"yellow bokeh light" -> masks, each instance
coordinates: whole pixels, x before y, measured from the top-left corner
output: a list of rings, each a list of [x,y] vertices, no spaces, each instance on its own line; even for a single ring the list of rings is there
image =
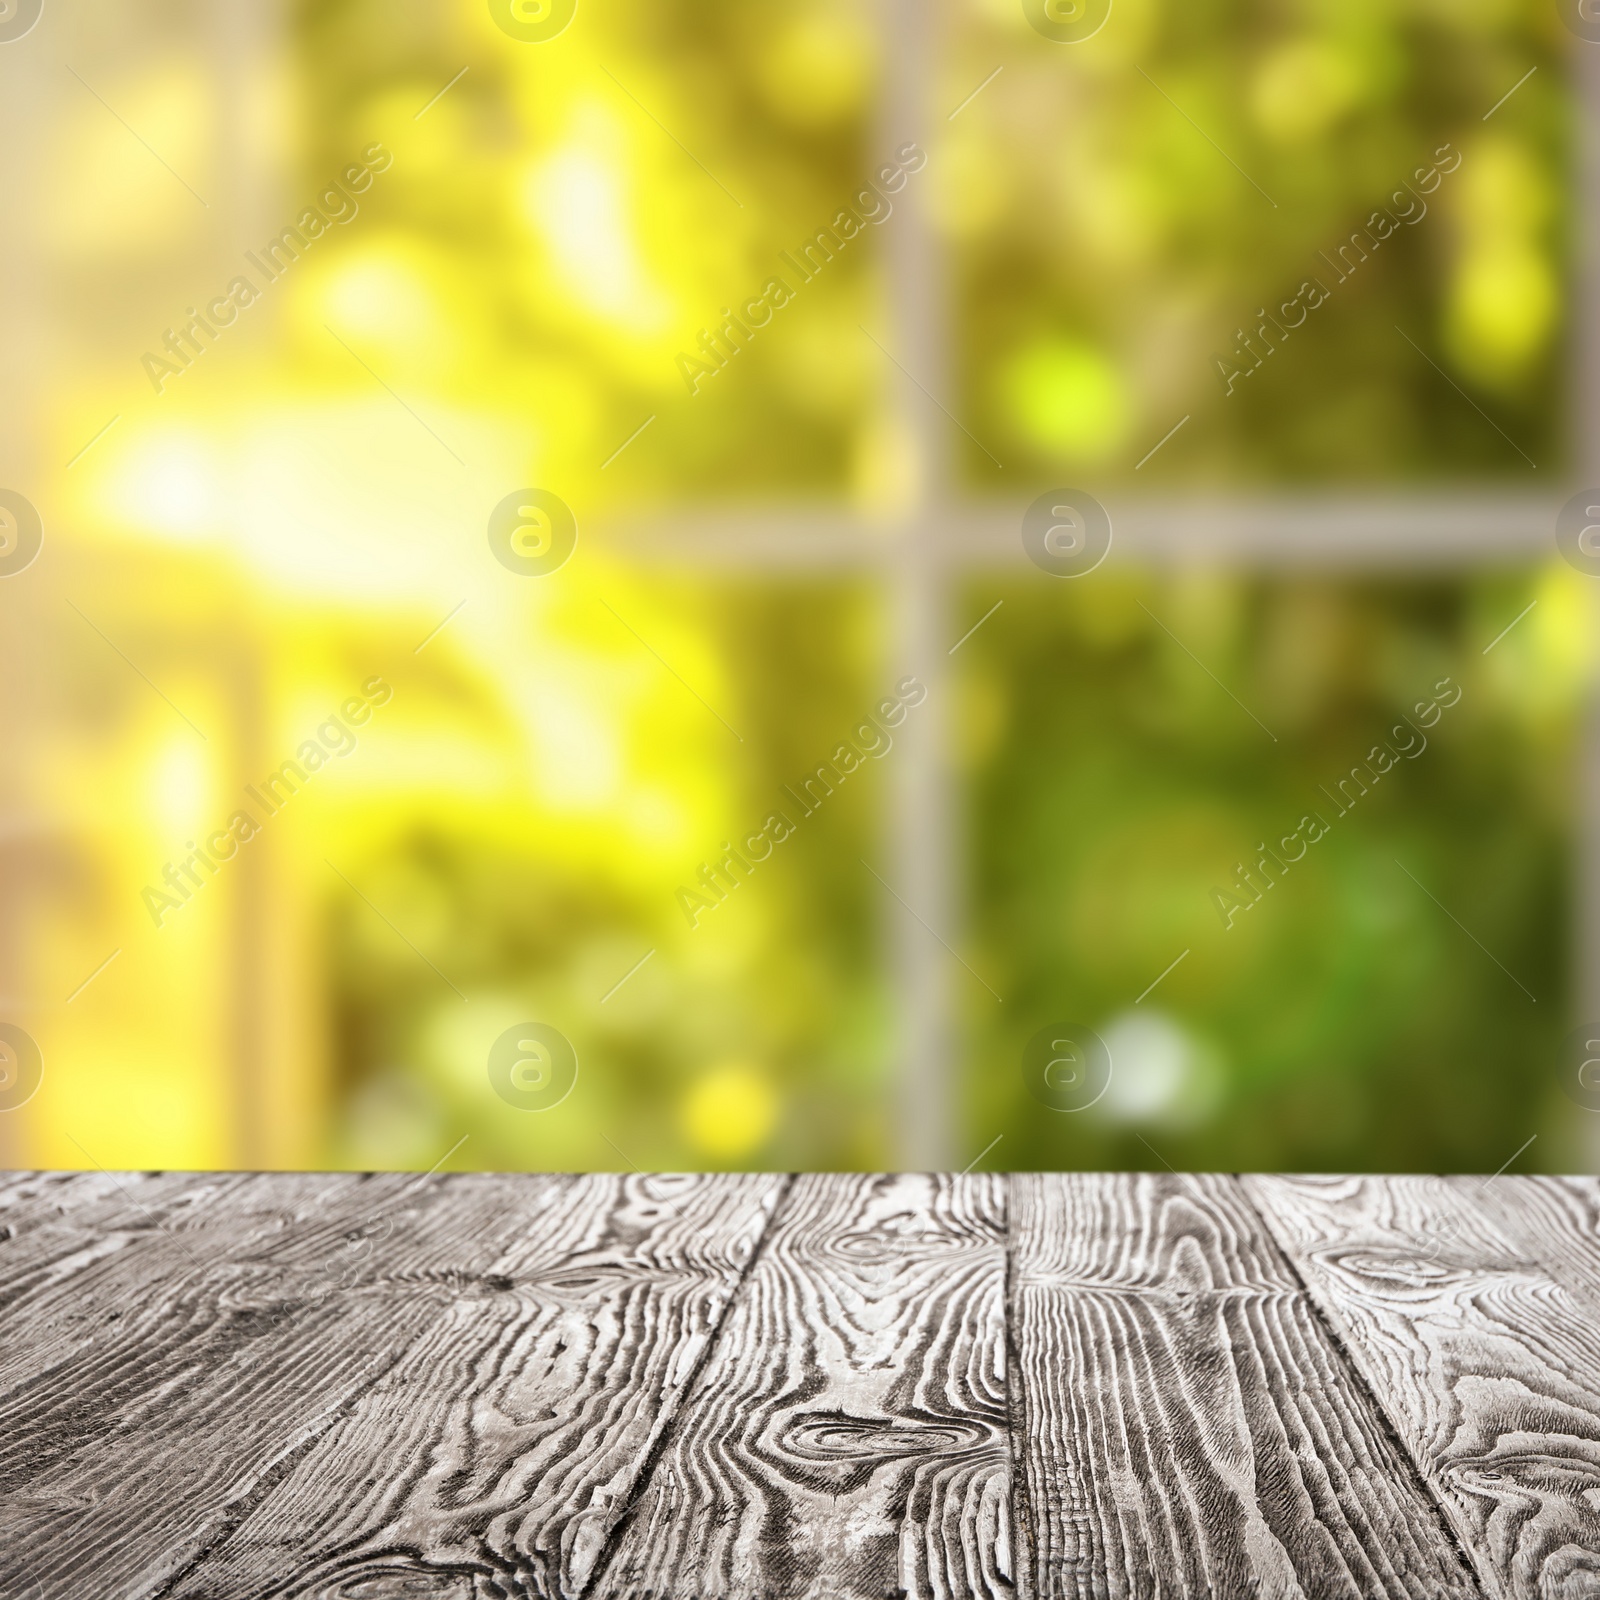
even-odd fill
[[[667,322],[668,304],[645,270],[635,239],[626,170],[617,155],[583,139],[564,145],[530,166],[521,183],[523,212],[543,242],[560,285],[578,304],[617,326],[644,332],[657,330]]]
[[[317,314],[320,320],[329,322],[342,336],[356,344],[412,349],[448,343],[449,322],[435,286],[430,283],[419,252],[403,238],[377,240],[356,254],[344,256],[326,280]]]
[[[763,1076],[742,1063],[729,1063],[717,1068],[695,1082],[683,1100],[681,1119],[684,1131],[697,1150],[714,1159],[731,1161],[749,1158],[765,1143],[775,1126],[779,1108],[778,1097]]]
[[[188,833],[203,825],[210,815],[211,803],[210,777],[204,757],[191,739],[180,735],[169,739],[155,754],[151,762],[147,788],[149,815],[162,835],[171,835],[174,852]]]
[[[1017,427],[1037,448],[1058,456],[1094,460],[1103,459],[1124,442],[1131,420],[1131,403],[1126,373],[1109,355],[1080,340],[1059,339],[1031,344],[1005,363],[1000,378],[1002,403]]]
[[[603,703],[586,684],[571,680],[564,682],[538,681],[530,685],[524,706],[532,731],[532,782],[541,799],[555,810],[580,812],[616,803],[626,773],[618,730]]]
[[[1256,72],[1251,89],[1251,106],[1258,124],[1272,137],[1293,142],[1306,141],[1324,133],[1361,99],[1365,82],[1361,65],[1334,45],[1318,39],[1304,39],[1282,45],[1265,56]]]
[[[1538,250],[1513,240],[1491,242],[1467,255],[1457,268],[1450,285],[1446,313],[1446,335],[1451,354],[1461,369],[1483,382],[1496,383],[1515,377],[1541,352],[1553,329],[1559,306],[1559,288],[1552,266]]]
[[[109,520],[180,543],[197,542],[217,533],[222,485],[214,446],[191,430],[176,428],[125,440],[126,447],[107,457],[108,471],[95,481],[97,507]]]

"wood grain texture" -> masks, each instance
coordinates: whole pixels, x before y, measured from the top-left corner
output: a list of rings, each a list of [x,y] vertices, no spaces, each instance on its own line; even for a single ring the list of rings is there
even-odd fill
[[[1486,1592],[1498,1597],[1561,1600],[1600,1595],[1600,1276],[1594,1188],[1585,1181],[1409,1177],[1257,1178],[1247,1180],[1252,1194],[1382,1403],[1473,1558]]]
[[[780,1176],[125,1174],[0,1174],[0,1600],[399,1600],[889,1600],[977,1596],[1066,1597],[1600,1597],[1600,1183],[1593,1179],[1249,1178],[1168,1175]]]
[[[1233,1179],[1206,1175],[1013,1175],[1011,1312],[1023,1529],[1030,1551],[1025,1588],[1041,1600],[1070,1596],[1444,1597],[1479,1593],[1439,1517]]]
[[[1488,1218],[1529,1259],[1534,1260],[1574,1295],[1600,1303],[1600,1180],[1586,1176],[1556,1177],[1507,1175],[1487,1184],[1477,1179],[1464,1180],[1470,1205]],[[1459,1226],[1452,1220],[1441,1224],[1444,1234],[1452,1234]]]
[[[1004,1358],[1004,1180],[994,1176],[806,1175],[796,1181],[596,1591],[607,1597],[865,1600],[898,1595],[950,1597],[1009,1595],[1013,1565]]]
[[[402,1175],[298,1177],[95,1175],[66,1181],[88,1194],[12,1208],[18,1234],[0,1250],[0,1440],[0,1592],[37,1582],[45,1593],[156,1594],[227,1529],[239,1506],[303,1452],[396,1361],[463,1285],[464,1243],[509,1226],[504,1189],[472,1179],[438,1179],[421,1191]],[[373,1267],[374,1245],[386,1239],[406,1265],[396,1280]],[[522,1194],[529,1207],[564,1181],[539,1179]]]
[[[87,1347],[103,1334],[104,1324],[139,1303],[150,1281],[169,1281],[215,1257],[218,1242],[193,1235],[188,1224],[196,1210],[225,1195],[248,1208],[248,1180],[237,1175],[28,1173],[0,1177],[0,1324],[7,1334],[0,1352],[0,1397],[66,1360],[70,1350]]]
[[[15,1273],[0,1253],[0,1294],[12,1295],[0,1326],[0,1588],[80,1595],[88,1572],[98,1592],[123,1596],[319,1593],[445,1592],[483,1572],[519,1584],[505,1593],[566,1592],[622,1503],[653,1429],[661,1426],[758,1238],[781,1180],[500,1177],[285,1178],[117,1180],[139,1206],[116,1208],[102,1183],[72,1224],[33,1212]],[[92,1246],[97,1209],[105,1223],[153,1234],[146,1257]]]
[[[235,1529],[162,1594],[175,1600],[238,1594],[316,1596],[577,1596],[630,1498],[655,1442],[670,1423],[758,1243],[785,1180],[768,1176],[623,1177],[595,1175],[571,1180],[562,1195],[507,1219],[476,1283],[450,1299],[406,1351],[266,1492],[253,1497]]]

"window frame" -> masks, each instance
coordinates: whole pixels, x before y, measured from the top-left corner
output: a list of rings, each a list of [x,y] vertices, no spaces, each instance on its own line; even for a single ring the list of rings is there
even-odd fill
[[[935,397],[950,394],[946,242],[930,213],[926,191],[912,186],[898,198],[896,226],[886,232],[886,345],[896,363],[884,372],[892,435],[909,443],[914,487],[908,502],[887,520],[844,508],[769,513],[683,512],[606,523],[599,537],[631,563],[759,574],[876,572],[889,593],[891,670],[915,673],[930,689],[926,710],[904,728],[888,804],[889,877],[894,898],[885,893],[897,1033],[892,1095],[897,1167],[903,1170],[949,1170],[976,1159],[977,1144],[958,1129],[958,994],[974,979],[960,971],[962,826],[950,720],[950,653],[961,632],[953,601],[960,583],[974,574],[1021,568],[1020,505],[963,498],[953,477],[961,426]],[[1551,555],[1555,512],[1564,493],[1450,490],[1116,498],[1111,560],[1179,566],[1231,565],[1264,574],[1313,570],[1331,573],[1457,572]],[[1569,60],[1576,113],[1569,423],[1573,475],[1600,484],[1600,48],[1574,38]],[[941,123],[930,93],[945,41],[951,0],[879,0],[885,68],[875,136],[884,149],[914,137],[928,149]],[[1586,1016],[1600,1016],[1600,699],[1591,680],[1580,720],[1575,827],[1574,1003]],[[1600,637],[1599,591],[1590,607]],[[1589,1144],[1600,1162],[1600,1127]]]

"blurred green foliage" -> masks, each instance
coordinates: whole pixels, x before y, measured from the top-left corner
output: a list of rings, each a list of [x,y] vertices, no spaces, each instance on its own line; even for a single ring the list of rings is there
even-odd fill
[[[1569,591],[1524,573],[1361,583],[1105,573],[1082,583],[975,581],[972,611],[1008,602],[960,657],[972,960],[1006,999],[970,994],[965,1107],[972,1151],[1000,1132],[1005,1166],[1495,1167],[1550,1115],[1547,1062],[1564,1018],[1577,623]],[[943,129],[926,181],[956,262],[950,318],[959,363],[955,408],[1022,483],[1121,477],[1179,418],[1193,417],[1146,476],[1153,486],[1394,481],[1528,471],[1482,410],[1550,471],[1561,455],[1567,104],[1554,7],[1213,0],[1196,8],[1117,0],[1115,27],[1072,49],[1038,39],[1013,3],[966,7],[942,71],[952,105],[996,62],[1006,74]],[[861,1166],[891,1158],[884,1089],[892,1045],[880,899],[864,871],[885,829],[882,770],[868,770],[696,929],[676,912],[674,890],[830,749],[884,687],[884,609],[862,586],[777,581],[644,584],[634,594],[647,637],[669,615],[700,639],[742,743],[662,749],[655,772],[704,829],[699,850],[608,851],[598,813],[579,846],[531,807],[391,805],[353,869],[467,1001],[455,998],[330,885],[339,1160],[426,1161],[466,1128],[478,1164]],[[418,383],[526,420],[532,473],[590,504],[873,492],[884,455],[869,321],[875,242],[845,252],[729,373],[690,399],[673,358],[833,215],[871,160],[877,47],[851,8],[676,1],[638,13],[603,7],[548,49],[514,52],[458,12],[341,0],[300,14],[314,174],[469,65],[371,205],[385,261],[423,286],[437,321]],[[1448,672],[1465,690],[1419,760],[1395,771],[1236,927],[1223,928],[1209,897]],[[583,1040],[584,1093],[548,1118],[516,1119],[485,1099],[476,1045],[486,1018],[540,1015]],[[1115,1037],[1122,1082],[1095,1112],[1057,1117],[1026,1099],[1016,1063],[1033,1029],[1066,1018]],[[1316,252],[1335,251],[1448,143],[1461,163],[1343,284]],[[1230,396],[1214,361],[1312,277],[1330,299]],[[598,462],[648,414],[659,419],[607,481]],[[1488,658],[1482,646],[1536,592],[1544,605]],[[1277,736],[1271,737],[1150,616],[1159,616]],[[647,950],[655,954],[612,998],[605,991]],[[972,449],[974,484],[996,476]]]
[[[931,13],[838,0],[582,0],[570,28],[538,45],[502,33],[484,1],[309,0],[210,26],[199,6],[54,14],[81,81],[29,87],[13,255],[39,326],[18,344],[13,424],[55,551],[1,597],[20,686],[7,703],[8,813],[37,862],[19,881],[12,1002],[34,1007],[52,1085],[6,1126],[38,1165],[432,1164],[527,1166],[879,1166],[900,1154],[888,1086],[901,1032],[886,957],[896,907],[870,873],[890,860],[896,752],[866,764],[695,926],[678,894],[765,819],[908,668],[894,659],[893,532],[938,540],[963,513],[959,494],[917,505],[948,439],[988,530],[1055,485],[1118,499],[1239,489],[1502,484],[1561,499],[1573,225],[1569,37],[1549,0],[1118,0],[1093,38],[1062,45],[1034,33],[1018,0],[967,0],[946,10],[915,127],[886,81]],[[1574,1165],[1549,1067],[1568,1016],[1577,708],[1595,667],[1579,581],[1564,565],[1374,577],[1130,570],[1122,553],[1073,583],[1007,565],[952,579],[966,627],[1005,600],[952,660],[958,738],[964,928],[949,937],[1004,1002],[949,960],[962,1009],[962,1150],[1005,1165],[1496,1167],[1537,1132],[1528,1163]],[[195,904],[153,927],[140,893],[373,672],[393,703]],[[215,352],[157,394],[137,353],[377,140],[394,159]],[[1391,774],[1230,928],[1210,898],[1447,673],[1463,698]],[[929,157],[881,225],[867,226],[695,395],[677,359],[751,299],[910,137]],[[1026,1098],[1018,1058],[1036,1029],[1068,1019],[1103,1032],[1119,1065],[1101,1106],[1059,1115]],[[498,1038],[533,1019],[563,1030],[580,1056],[578,1089],[537,1117],[497,1100],[485,1063]],[[581,530],[572,560],[538,580],[508,572],[484,536],[490,510],[526,485],[563,497]],[[724,549],[771,514],[825,535],[815,566],[667,567],[663,551],[717,501]],[[883,322],[918,299],[884,267],[926,205],[953,375]],[[1314,277],[1329,297],[1284,337],[1254,331]],[[1215,365],[1249,331],[1262,364],[1228,394]],[[1331,259],[1356,230],[1389,230],[1342,281]]]
[[[431,1161],[468,1131],[473,1165],[871,1167],[890,1159],[893,1143],[882,1119],[891,1024],[876,926],[881,894],[860,861],[880,855],[887,755],[852,772],[807,818],[784,791],[815,771],[888,688],[872,596],[860,584],[711,584],[664,580],[652,586],[722,661],[728,692],[720,708],[739,735],[720,729],[665,672],[658,674],[710,755],[687,849],[643,852],[587,819],[570,820],[521,804],[389,807],[349,869],[411,945],[333,882],[328,884],[336,1026],[336,1100],[344,1109],[329,1155],[355,1164]],[[579,1047],[581,1091],[544,1116],[513,1113],[485,1091],[481,1040],[529,1016],[556,1025]],[[690,922],[675,897],[729,841],[740,841],[780,809],[796,829],[716,906]],[[663,776],[681,792],[686,747],[670,736],[637,786],[658,793]],[[623,579],[607,588],[626,612],[642,601]],[[651,959],[607,997],[647,950]]]
[[[971,777],[973,963],[1006,999],[971,996],[973,1148],[1002,1131],[1005,1166],[1496,1170],[1531,1134],[1550,1130],[1570,1108],[1555,1092],[1555,1048],[1566,1029],[1573,726],[1586,641],[1582,587],[1566,576],[1382,583],[1095,576],[1076,584],[981,585],[969,598],[975,616],[1000,597],[1006,606],[964,649],[965,741]],[[1026,1096],[1016,1064],[1031,1033],[1057,1021],[1089,1025],[1109,1040],[1121,1080],[1089,1111],[1046,1112]],[[1408,757],[1352,803],[1335,788],[1447,676],[1463,691]],[[1329,829],[1252,907],[1226,923],[1211,897],[1314,811]],[[1533,599],[1539,604],[1486,656],[1483,648]]]
[[[305,170],[318,173],[424,103],[464,65],[468,73],[427,115],[427,138],[404,152],[371,209],[446,330],[427,376],[436,389],[517,412],[537,443],[541,470],[569,495],[715,498],[824,488],[844,494],[871,472],[867,413],[882,363],[857,326],[868,318],[874,229],[847,247],[715,378],[691,395],[675,359],[776,274],[798,290],[800,277],[781,260],[834,220],[874,156],[866,141],[877,77],[877,40],[870,18],[846,3],[753,6],[734,0],[675,0],[641,9],[588,3],[569,30],[538,48],[509,48],[482,5],[438,7],[336,0],[302,7],[296,36],[311,136]],[[598,466],[650,414],[658,421],[605,481]]]
[[[1210,0],[1194,6],[1118,0],[1111,23],[1082,45],[1055,46],[1017,27],[1007,5],[965,7],[959,59],[944,78],[952,103],[996,61],[1005,73],[953,123],[941,211],[957,251],[963,417],[1010,470],[1125,473],[1184,415],[1193,417],[1147,472],[1158,487],[1274,481],[1363,481],[1530,471],[1474,406],[1478,405],[1544,470],[1561,456],[1569,105],[1562,55],[1572,42],[1552,5],[1424,0]],[[1330,298],[1299,327],[1255,341],[1264,368],[1227,393],[1215,364],[1309,280],[1320,280]],[[1340,280],[1337,251],[1381,209],[1411,215]],[[1449,143],[1459,167],[1428,182],[1436,151]],[[969,446],[972,479],[990,483],[993,468]]]

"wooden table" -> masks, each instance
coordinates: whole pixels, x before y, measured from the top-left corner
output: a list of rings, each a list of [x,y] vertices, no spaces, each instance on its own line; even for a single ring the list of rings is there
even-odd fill
[[[1248,1177],[1205,1175],[162,1175],[0,1176],[0,1596],[11,1597],[614,1597],[1169,1596],[1600,1596],[1600,1183],[1590,1178]]]

